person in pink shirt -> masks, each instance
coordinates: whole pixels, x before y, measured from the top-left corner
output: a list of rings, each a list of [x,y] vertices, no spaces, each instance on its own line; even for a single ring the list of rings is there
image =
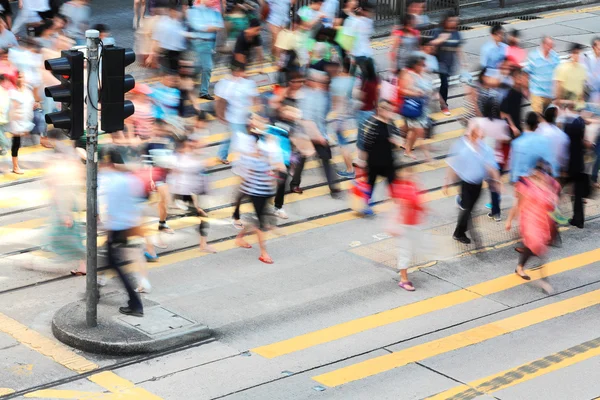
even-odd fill
[[[526,50],[521,47],[520,42],[520,31],[514,29],[509,33],[507,42],[509,46],[506,51],[506,58],[510,63],[512,67],[521,67],[525,62],[527,58],[527,54]]]

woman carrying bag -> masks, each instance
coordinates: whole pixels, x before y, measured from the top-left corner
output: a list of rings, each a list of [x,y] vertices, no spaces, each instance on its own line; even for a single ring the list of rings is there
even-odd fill
[[[412,153],[416,140],[424,138],[425,131],[429,125],[427,107],[429,99],[432,93],[432,84],[424,77],[425,63],[425,58],[420,56],[415,56],[408,60],[406,68],[400,73],[399,82],[399,95],[400,113],[405,120],[407,134],[405,146],[405,155],[416,160],[416,156]],[[429,160],[430,156],[427,148],[424,148],[425,156]]]

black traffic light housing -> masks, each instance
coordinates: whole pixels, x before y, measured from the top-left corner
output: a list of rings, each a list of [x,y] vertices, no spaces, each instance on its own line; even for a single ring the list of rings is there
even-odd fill
[[[69,50],[60,52],[62,57],[45,61],[45,69],[51,72],[60,82],[61,84],[45,88],[45,96],[51,98],[56,102],[62,103],[61,111],[53,113],[46,114],[45,119],[46,123],[54,125],[54,127],[68,131],[69,139],[76,140],[83,135],[84,129],[84,54],[78,51]]]
[[[124,120],[135,113],[134,104],[130,101],[125,101],[125,93],[131,90],[135,87],[135,80],[131,75],[125,74],[125,67],[135,62],[135,54],[133,50],[112,46],[104,46],[102,52],[102,69],[101,94],[100,98],[101,106],[101,129],[105,132],[109,133],[124,130]]]

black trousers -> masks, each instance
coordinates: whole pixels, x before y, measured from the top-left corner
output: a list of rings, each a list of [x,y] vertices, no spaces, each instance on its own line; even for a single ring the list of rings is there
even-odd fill
[[[274,204],[275,208],[279,209],[283,208],[284,202],[285,188],[287,180],[288,174],[287,172],[279,171],[279,178],[277,190],[274,201]]]
[[[324,171],[330,190],[334,191],[337,189],[333,181],[333,170],[330,163],[331,157],[331,150],[328,144],[324,145],[314,144],[314,146],[317,155],[321,161]],[[294,174],[292,179],[290,183],[290,188],[300,187],[301,180],[301,176],[303,171],[306,158],[301,156],[295,168]]]
[[[482,188],[482,183],[473,184],[462,181],[461,184],[461,201],[463,210],[460,211],[456,228],[455,227],[454,237],[462,237],[466,236],[466,232],[470,229],[472,224],[471,217],[472,211],[476,204],[480,196]]]
[[[370,186],[372,191],[373,191],[377,178],[381,176],[387,179],[389,185],[391,185],[394,180],[396,175],[396,171],[393,165],[382,165],[384,166],[376,165],[372,165],[368,164],[368,182]]]
[[[119,231],[108,231],[108,238],[107,242],[109,267],[115,269],[119,276],[128,294],[129,298],[128,306],[135,311],[143,311],[143,306],[139,295],[136,293],[132,282],[123,269],[128,264],[124,252],[124,247],[127,243],[128,230],[123,230]]]
[[[18,153],[21,146],[21,136],[13,136],[12,139],[11,156],[14,157],[18,157]]]
[[[182,201],[188,204],[188,211],[194,215],[199,216],[199,215],[191,195],[174,195],[174,198]],[[202,237],[208,237],[208,231],[210,226],[209,222],[205,221],[201,219],[198,229],[199,232]]]
[[[440,96],[446,104],[447,105],[449,86],[449,75],[447,74],[443,74],[439,73],[440,81],[440,85],[439,92]]]
[[[585,221],[584,212],[584,206],[583,201],[584,197],[589,194],[589,188],[590,182],[587,174],[581,173],[582,174],[573,175],[569,177],[568,182],[573,184],[573,195],[572,199],[573,203],[573,216],[571,222],[571,224],[575,226],[579,226],[583,227]]]

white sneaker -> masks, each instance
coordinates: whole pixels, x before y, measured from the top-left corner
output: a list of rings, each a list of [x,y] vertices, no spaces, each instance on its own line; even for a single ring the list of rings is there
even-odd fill
[[[289,217],[285,211],[284,212],[283,208],[279,209],[275,208],[275,210],[274,215],[279,218],[284,219],[288,219]]]

